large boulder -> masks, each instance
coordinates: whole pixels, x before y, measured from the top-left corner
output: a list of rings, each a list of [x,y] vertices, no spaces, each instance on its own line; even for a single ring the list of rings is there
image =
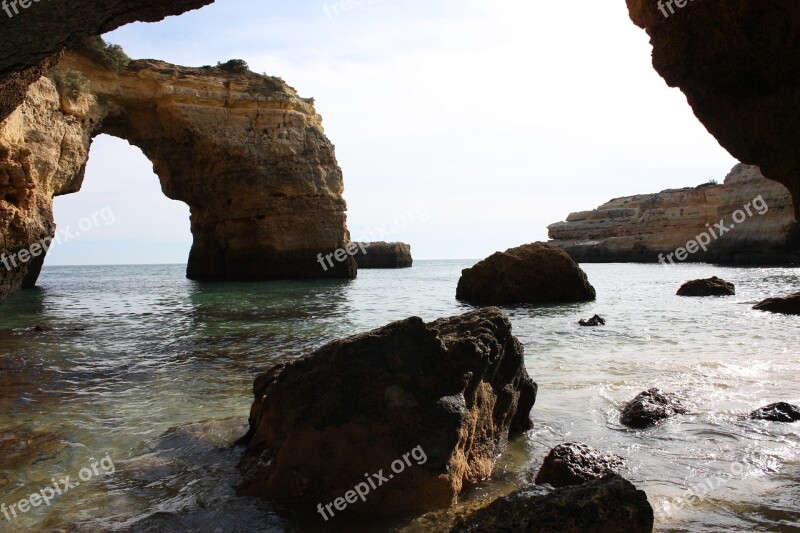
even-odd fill
[[[791,315],[800,315],[800,292],[799,292],[783,298],[770,298],[763,301],[754,306],[754,309],[764,311],[775,313]]]
[[[622,424],[635,429],[643,429],[654,426],[664,420],[679,414],[687,414],[687,410],[673,394],[666,393],[655,387],[641,393],[627,404],[623,409],[620,420]]]
[[[585,273],[571,258],[566,252],[554,246],[541,243],[533,243],[496,253],[470,268],[463,270],[457,289],[457,299],[475,304],[482,305],[537,304],[582,302],[595,300],[596,294]]]
[[[800,421],[800,407],[784,402],[778,402],[761,408],[754,411],[750,414],[750,418],[754,420],[761,420],[777,422],[796,422]]]
[[[413,266],[413,261],[410,245],[402,242],[367,242],[363,243],[357,243],[360,251],[354,256],[359,269],[386,269],[409,268]]]
[[[508,532],[549,533],[651,533],[654,525],[654,513],[645,493],[637,489],[625,479],[616,475],[582,485],[561,488],[544,495],[528,489],[523,489],[499,499],[460,522],[452,529],[450,533],[487,533]]]
[[[497,308],[488,308],[426,324],[416,316],[364,334],[331,343],[298,360],[277,366],[256,379],[246,451],[239,466],[243,477],[238,493],[242,495],[255,495],[290,504],[300,512],[319,513],[319,504],[338,501],[333,512],[338,515],[345,505],[348,511],[385,515],[442,508],[452,505],[463,488],[491,476],[496,457],[504,450],[510,435],[532,428],[530,414],[538,389],[525,370],[522,345],[512,334],[510,320]],[[359,485],[370,495],[345,504],[344,497]],[[381,472],[386,481],[373,477]]]
[[[703,279],[690,281],[681,286],[677,293],[678,296],[693,297],[724,296],[736,295],[735,285],[715,276],[708,279]]]
[[[583,443],[566,443],[557,446],[550,451],[538,473],[535,479],[535,484],[548,484],[556,488],[572,485],[579,485],[592,480],[600,479],[617,473],[618,469],[623,466],[622,460],[616,456],[606,455]]]

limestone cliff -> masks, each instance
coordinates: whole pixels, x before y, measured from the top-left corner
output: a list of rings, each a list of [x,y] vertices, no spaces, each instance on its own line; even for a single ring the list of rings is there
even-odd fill
[[[157,61],[135,61],[119,73],[70,51],[58,65],[54,78],[62,80],[60,88],[48,77],[41,78],[28,89],[24,103],[0,124],[0,252],[16,257],[32,255],[36,244],[53,235],[52,196],[79,191],[93,136],[104,133],[120,137],[139,147],[152,162],[166,196],[190,205],[194,240],[187,273],[190,278],[204,280],[237,280],[355,276],[356,265],[352,257],[326,271],[318,267],[317,256],[348,244],[342,174],[335,157],[333,146],[323,133],[321,121],[310,100],[304,100],[280,79],[244,72],[231,72],[216,68],[185,68]],[[0,267],[0,297],[35,282],[45,254],[41,253],[11,269]],[[88,80],[87,91],[64,83],[65,79],[80,77],[78,72]]]
[[[674,252],[720,221],[736,226],[711,242],[707,252],[700,251],[691,255],[689,260],[737,264],[800,264],[800,238],[790,193],[784,186],[764,178],[757,167],[739,164],[727,176],[723,185],[708,184],[693,188],[667,190],[659,193],[614,199],[592,211],[573,213],[564,221],[549,226],[550,242],[566,250],[577,262],[657,262],[659,254]],[[751,210],[752,215],[738,225],[733,220],[734,213],[758,197],[762,198],[765,206],[759,209],[760,201]]]
[[[99,0],[60,0],[56,2],[45,2],[38,0],[31,0],[27,2],[6,2],[0,15],[3,20],[3,28],[0,34],[0,120],[4,119],[22,103],[28,86],[40,78],[58,59],[65,47],[77,44],[82,38],[102,34],[134,21],[153,22],[210,4],[214,0],[172,0],[165,2],[154,2],[146,0],[116,0],[112,2]]]
[[[695,0],[688,2],[681,8],[671,2],[658,3],[652,0],[626,0],[632,20],[649,34],[653,48],[653,65],[670,86],[680,88],[699,119],[726,149],[740,161],[759,166],[766,177],[784,183],[794,196],[796,216],[800,218],[800,102],[800,3],[795,0]]]

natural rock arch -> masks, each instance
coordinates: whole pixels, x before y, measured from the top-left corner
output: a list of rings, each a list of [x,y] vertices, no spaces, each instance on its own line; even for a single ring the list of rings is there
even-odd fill
[[[184,202],[190,206],[194,239],[186,276],[199,280],[244,280],[335,277],[354,278],[357,267],[352,257],[323,270],[316,258],[348,245],[342,172],[312,104],[279,79],[246,72],[233,73],[217,68],[185,68],[157,61],[136,61],[119,73],[71,51],[59,62],[60,89],[47,77],[30,86],[25,102],[0,125],[0,201],[5,201],[0,219],[0,231],[5,237],[0,249],[13,255],[54,234],[52,197],[79,191],[93,137],[103,133],[119,137],[138,147],[152,163],[166,197]],[[0,267],[0,297],[35,282],[44,259],[44,253],[11,270]],[[91,83],[87,94],[62,81],[79,73]]]

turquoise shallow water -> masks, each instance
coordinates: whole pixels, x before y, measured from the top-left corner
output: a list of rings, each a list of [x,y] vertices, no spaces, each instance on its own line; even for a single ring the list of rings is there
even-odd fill
[[[473,261],[419,261],[412,270],[360,272],[358,280],[240,284],[198,284],[184,279],[184,266],[51,267],[44,270],[38,290],[23,292],[0,304],[0,432],[0,503],[12,504],[67,474],[76,480],[83,468],[107,454],[114,462],[113,475],[101,470],[80,486],[9,521],[0,514],[0,530],[52,531],[57,528],[84,531],[286,531],[305,527],[282,519],[270,502],[235,498],[237,450],[224,447],[244,432],[255,374],[276,362],[294,358],[330,340],[363,331],[415,314],[429,320],[471,309],[453,299],[459,272]],[[739,416],[773,401],[800,403],[800,318],[758,313],[750,307],[763,298],[798,291],[800,269],[745,269],[690,265],[667,269],[658,265],[584,265],[598,293],[597,303],[506,310],[525,349],[528,369],[541,388],[535,409],[536,429],[513,444],[501,460],[496,478],[467,495],[467,499],[490,497],[518,484],[555,443],[578,440],[626,458],[625,475],[646,491],[658,514],[658,531],[800,531],[800,426],[748,421]],[[692,413],[645,432],[626,431],[618,422],[619,406],[652,385],[679,393]],[[674,295],[682,281],[716,274],[737,285],[737,297],[685,300]],[[576,321],[597,313],[608,318],[607,328],[578,328]],[[405,524],[374,524],[370,530],[383,532]]]

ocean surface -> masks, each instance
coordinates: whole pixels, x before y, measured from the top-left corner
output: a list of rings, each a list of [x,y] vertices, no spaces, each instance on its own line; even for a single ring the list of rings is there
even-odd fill
[[[295,358],[329,341],[414,315],[430,320],[471,310],[453,298],[460,271],[475,261],[418,261],[412,270],[362,270],[355,281],[201,284],[184,279],[185,266],[46,267],[38,289],[21,293],[0,304],[0,502],[7,506],[61,482],[68,475],[73,486],[37,507],[0,518],[0,531],[185,531],[232,532],[324,530],[320,516],[289,520],[270,502],[234,496],[239,451],[230,445],[245,432],[255,375],[275,363]],[[508,309],[515,333],[524,345],[528,371],[541,388],[533,413],[536,429],[514,442],[499,462],[496,477],[464,495],[466,504],[505,493],[531,477],[551,446],[577,440],[626,459],[623,475],[646,491],[657,515],[657,531],[800,531],[800,425],[749,421],[742,415],[774,401],[800,402],[800,318],[753,312],[752,305],[764,298],[798,291],[800,269],[611,264],[583,266],[599,295],[596,303]],[[628,431],[618,421],[620,406],[650,386],[676,392],[691,411],[652,430]],[[718,275],[737,285],[736,297],[689,299],[674,296],[682,281]],[[433,531],[446,528],[446,518],[434,516],[421,519],[369,524],[364,531]],[[599,313],[609,321],[605,328],[579,328],[577,321]]]

